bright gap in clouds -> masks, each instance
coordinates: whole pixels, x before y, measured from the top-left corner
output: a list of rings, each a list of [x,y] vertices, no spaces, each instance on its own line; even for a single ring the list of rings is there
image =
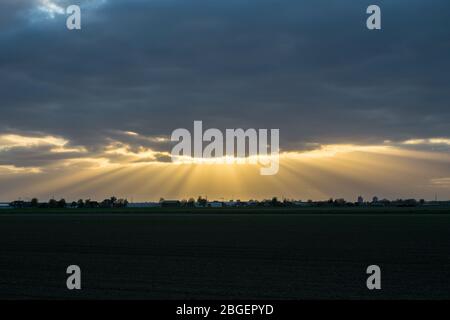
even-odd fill
[[[95,9],[107,2],[106,0],[84,0],[75,2],[67,0],[34,0],[38,2],[38,10],[46,14],[49,18],[54,19],[58,15],[66,15],[66,8],[72,4],[76,4],[83,8],[91,9]]]
[[[65,12],[64,8],[58,4],[50,0],[40,0],[40,3],[39,10],[46,12],[50,18],[54,18],[55,16],[55,14],[64,14]]]

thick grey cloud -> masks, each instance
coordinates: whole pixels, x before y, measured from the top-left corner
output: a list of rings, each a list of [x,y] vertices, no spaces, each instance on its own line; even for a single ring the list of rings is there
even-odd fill
[[[57,163],[62,160],[77,158],[84,155],[76,152],[51,152],[51,146],[39,146],[30,148],[28,147],[15,147],[1,152],[0,162],[0,166],[5,165],[7,166],[10,165],[21,168],[32,167],[46,167],[53,164]]]
[[[51,20],[42,12],[36,11],[38,0],[0,2],[0,127],[2,132],[38,132],[66,137],[74,145],[82,145],[94,152],[116,137],[113,132],[133,131],[147,137],[170,135],[173,129],[181,127],[191,128],[193,120],[203,120],[205,127],[231,128],[236,127],[281,128],[281,144],[284,149],[302,149],[311,147],[311,142],[326,143],[377,143],[381,141],[450,136],[449,81],[450,61],[450,3],[444,0],[430,1],[377,1],[382,9],[382,31],[368,31],[365,27],[366,9],[370,1],[295,0],[231,0],[223,1],[197,0],[103,1],[99,7],[92,1],[82,10],[82,31],[68,31],[65,27],[65,17],[60,15]],[[168,144],[123,137],[119,139],[137,147],[142,145],[163,151],[168,149]]]

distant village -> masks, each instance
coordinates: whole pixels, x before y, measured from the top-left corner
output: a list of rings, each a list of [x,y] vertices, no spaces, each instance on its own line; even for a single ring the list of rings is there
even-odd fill
[[[17,200],[10,202],[0,202],[0,209],[29,208],[66,208],[70,209],[93,208],[199,208],[241,208],[245,207],[252,208],[264,207],[271,208],[281,207],[290,208],[313,207],[425,207],[429,206],[450,207],[450,200],[444,201],[440,201],[436,200],[430,201],[411,199],[399,199],[395,200],[381,199],[374,197],[368,201],[361,196],[357,197],[356,201],[352,202],[342,198],[319,201],[308,200],[306,201],[287,199],[280,200],[276,197],[264,200],[254,200],[244,201],[238,200],[220,201],[218,200],[210,201],[205,197],[200,196],[196,199],[193,198],[180,200],[167,200],[162,198],[157,202],[130,202],[126,199],[113,197],[99,201],[92,200],[88,199],[69,202],[64,199],[51,199],[45,202],[40,202],[36,197],[29,201]]]

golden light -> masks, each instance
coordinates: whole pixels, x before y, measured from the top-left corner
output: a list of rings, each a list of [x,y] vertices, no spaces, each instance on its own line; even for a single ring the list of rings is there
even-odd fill
[[[0,150],[22,147],[50,146],[51,153],[70,153],[70,157],[61,160],[44,167],[16,167],[12,165],[0,165],[0,182],[9,184],[9,188],[2,193],[4,198],[27,197],[38,197],[45,199],[54,196],[70,199],[81,198],[101,199],[114,195],[140,201],[157,200],[161,197],[168,198],[184,198],[206,196],[210,199],[262,199],[274,196],[301,199],[326,199],[330,197],[354,199],[357,195],[387,197],[412,197],[433,196],[437,189],[446,192],[450,187],[450,154],[442,152],[410,150],[390,145],[367,145],[344,144],[324,145],[314,150],[299,152],[287,152],[279,154],[280,168],[275,176],[260,176],[261,163],[259,158],[248,158],[242,163],[226,157],[219,159],[201,159],[189,158],[183,163],[159,162],[158,156],[170,157],[168,152],[157,152],[145,147],[133,148],[125,143],[111,141],[101,152],[89,154],[84,147],[70,147],[67,140],[52,136],[33,137],[16,135],[0,135]]]

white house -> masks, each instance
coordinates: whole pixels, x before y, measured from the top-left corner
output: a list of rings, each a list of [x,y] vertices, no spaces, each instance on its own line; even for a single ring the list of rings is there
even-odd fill
[[[10,209],[14,208],[9,204],[11,203],[1,202],[0,203],[0,209]]]
[[[208,203],[208,207],[216,208],[220,208],[224,206],[223,202],[215,201],[210,202]]]

